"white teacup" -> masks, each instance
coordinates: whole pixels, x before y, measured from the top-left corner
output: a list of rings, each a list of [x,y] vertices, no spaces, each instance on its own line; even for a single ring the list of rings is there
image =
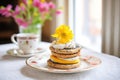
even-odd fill
[[[18,45],[19,49],[23,51],[25,55],[29,54],[34,53],[38,46],[39,40],[39,35],[32,34],[26,33],[21,33],[17,34],[13,34],[11,37],[11,41],[16,44]],[[15,39],[16,37],[16,41]]]

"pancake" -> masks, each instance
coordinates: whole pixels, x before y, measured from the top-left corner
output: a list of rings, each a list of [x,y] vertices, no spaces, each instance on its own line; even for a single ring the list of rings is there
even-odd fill
[[[64,58],[70,58],[78,56],[80,56],[80,52],[69,54],[65,54],[59,53],[51,52],[51,54],[57,57]]]
[[[68,48],[64,49],[60,49],[54,48],[51,46],[50,45],[50,50],[55,53],[67,54],[71,54],[75,53],[80,52],[80,47],[77,46],[76,48],[66,49]]]
[[[71,69],[76,68],[80,66],[80,63],[72,64],[64,64],[56,63],[49,59],[47,62],[48,66],[59,69]]]

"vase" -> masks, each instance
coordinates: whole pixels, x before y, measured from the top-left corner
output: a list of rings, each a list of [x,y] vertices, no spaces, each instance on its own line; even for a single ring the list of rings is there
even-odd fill
[[[42,25],[41,24],[38,24],[34,25],[30,25],[26,27],[20,26],[19,28],[19,32],[22,33],[28,33],[35,34],[39,36],[39,41],[41,41],[41,39],[42,35],[41,37],[42,29]]]

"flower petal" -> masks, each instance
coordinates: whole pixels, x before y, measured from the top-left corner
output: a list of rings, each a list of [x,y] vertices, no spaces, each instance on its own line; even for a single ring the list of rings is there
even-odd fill
[[[71,31],[69,27],[65,25],[60,25],[62,26],[57,27],[55,32],[56,33],[51,36],[54,37],[58,39],[58,43],[66,43],[72,40],[73,38],[73,34],[72,29]]]
[[[50,36],[57,38],[58,36],[58,34],[54,34]]]

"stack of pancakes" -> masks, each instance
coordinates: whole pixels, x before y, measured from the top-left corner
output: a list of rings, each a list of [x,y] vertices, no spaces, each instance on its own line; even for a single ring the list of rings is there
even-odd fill
[[[76,68],[80,66],[80,58],[79,60],[80,52],[80,47],[76,46],[76,48],[70,48],[58,49],[51,46],[50,45],[51,54],[50,58],[47,62],[48,66],[60,69],[69,69]]]

